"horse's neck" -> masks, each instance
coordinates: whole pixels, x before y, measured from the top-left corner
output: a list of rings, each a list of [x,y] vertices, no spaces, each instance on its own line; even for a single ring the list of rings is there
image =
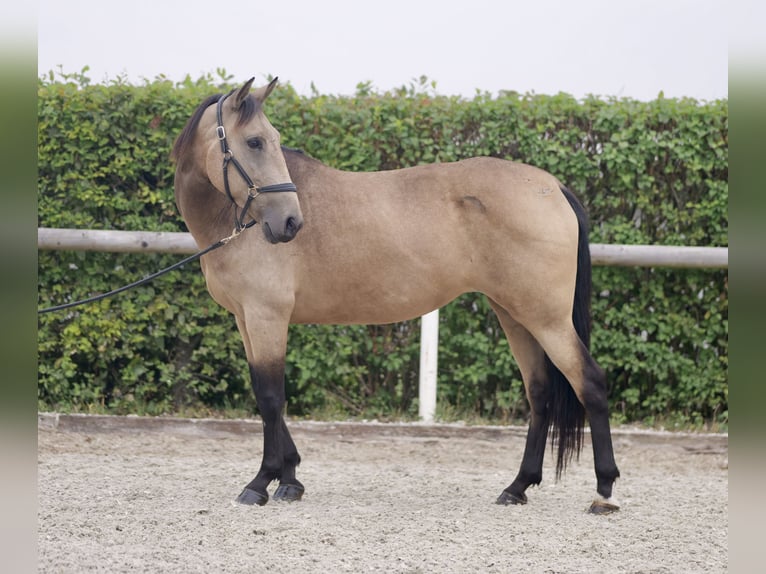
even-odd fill
[[[176,202],[186,224],[200,248],[204,248],[228,235],[234,227],[234,220],[230,202],[212,186],[208,179],[192,173],[176,175]]]

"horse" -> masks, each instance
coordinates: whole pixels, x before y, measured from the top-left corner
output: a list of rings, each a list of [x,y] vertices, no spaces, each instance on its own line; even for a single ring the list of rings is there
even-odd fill
[[[556,480],[581,450],[586,416],[590,426],[597,490],[588,511],[598,515],[620,509],[612,488],[620,474],[614,458],[608,412],[606,375],[589,353],[591,278],[587,215],[582,205],[558,179],[539,168],[498,158],[483,157],[376,172],[351,172],[334,169],[307,155],[281,145],[280,135],[264,114],[264,103],[276,85],[277,79],[256,89],[252,79],[227,94],[216,94],[202,101],[175,141],[171,156],[175,164],[174,190],[177,207],[195,241],[200,247],[228,237],[226,246],[202,256],[200,262],[210,296],[234,316],[243,341],[253,389],[263,425],[263,451],[260,469],[235,500],[246,505],[265,505],[269,499],[268,486],[278,480],[273,500],[299,501],[306,490],[295,474],[301,459],[282,414],[285,403],[285,359],[289,324],[383,324],[413,319],[441,307],[467,291],[485,294],[501,325],[520,370],[531,411],[525,446],[518,474],[496,499],[498,505],[527,504],[527,487],[540,484],[547,437],[551,433],[551,450],[558,443]]]

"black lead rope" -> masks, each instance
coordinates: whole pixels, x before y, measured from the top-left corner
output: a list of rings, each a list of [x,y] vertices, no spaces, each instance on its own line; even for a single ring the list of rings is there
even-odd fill
[[[147,276],[142,279],[114,290],[95,296],[89,298],[38,310],[38,315],[58,311],[77,306],[99,301],[136,287],[146,284],[153,280],[200,258],[206,254],[225,245],[244,230],[254,225],[256,221],[252,221],[236,231],[230,236],[222,239],[202,250],[166,268]]]

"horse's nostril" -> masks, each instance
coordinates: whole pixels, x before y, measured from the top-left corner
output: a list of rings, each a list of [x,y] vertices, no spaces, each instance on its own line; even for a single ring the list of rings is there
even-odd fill
[[[291,237],[295,236],[302,226],[300,222],[296,221],[295,217],[289,217],[286,222],[285,231],[287,235]]]

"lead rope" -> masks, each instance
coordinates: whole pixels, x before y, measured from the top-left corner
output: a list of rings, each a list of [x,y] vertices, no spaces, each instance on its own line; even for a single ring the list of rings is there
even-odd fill
[[[142,279],[114,290],[95,296],[85,299],[38,310],[38,315],[49,313],[102,300],[128,290],[145,284],[161,276],[179,268],[186,264],[199,259],[206,254],[219,248],[227,244],[239,235],[246,229],[255,224],[255,220],[238,229],[235,229],[231,235],[216,242],[204,249],[166,268],[147,276]]]

